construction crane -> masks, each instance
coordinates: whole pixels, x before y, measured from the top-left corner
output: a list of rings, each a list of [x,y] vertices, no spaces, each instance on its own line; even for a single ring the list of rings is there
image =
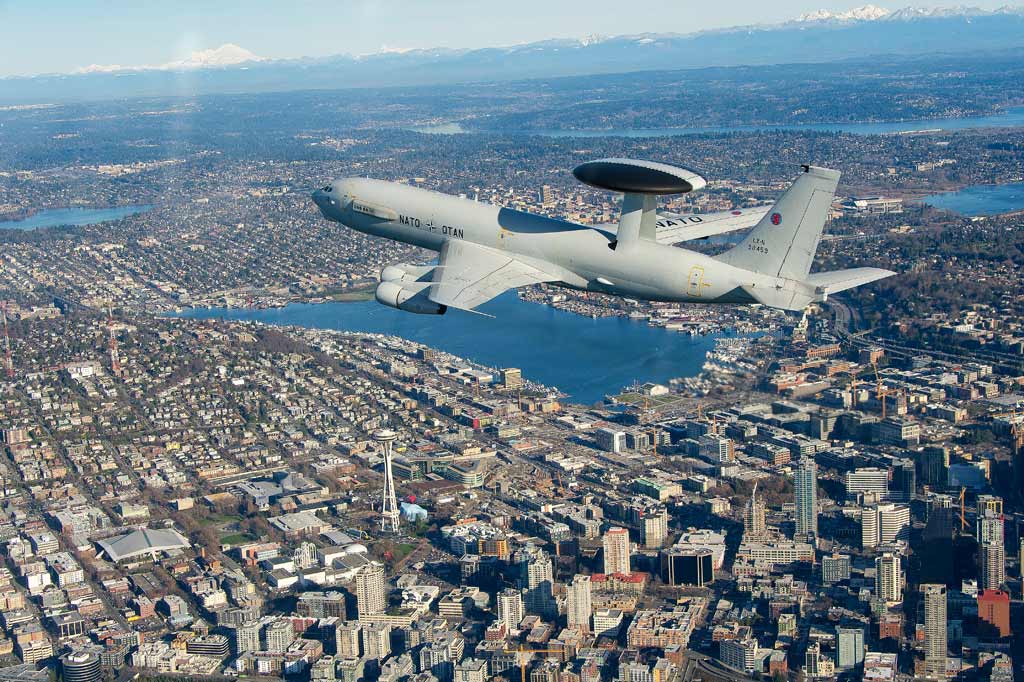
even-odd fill
[[[2,316],[4,339],[5,364],[6,374],[8,379],[14,379],[15,374],[11,349],[6,311],[6,303],[0,305],[0,316]]]
[[[881,406],[881,415],[884,420],[887,414],[887,405],[886,398],[891,395],[898,395],[902,391],[898,389],[890,389],[884,386],[878,371],[878,367],[876,362],[872,362],[872,366],[874,370],[876,381],[876,396]]]
[[[965,501],[966,487],[962,487],[959,496],[960,511],[961,529],[961,533],[967,530],[967,524],[965,514]]]
[[[560,649],[527,649],[522,643],[518,649],[505,649],[503,653],[516,653],[518,662],[521,669],[521,682],[526,682],[526,673],[529,662],[532,658],[532,654],[540,653],[541,654],[565,654],[564,650]],[[523,657],[522,654],[530,654],[530,657]]]

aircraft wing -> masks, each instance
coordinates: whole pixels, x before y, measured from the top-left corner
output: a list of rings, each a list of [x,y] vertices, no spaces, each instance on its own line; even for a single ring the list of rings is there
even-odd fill
[[[543,264],[533,265],[512,254],[488,247],[460,240],[448,240],[441,248],[438,264],[434,269],[428,298],[439,304],[465,310],[471,310],[510,289],[543,282],[558,281],[561,277],[541,269]]]
[[[656,229],[656,238],[658,243],[667,244],[674,244],[738,230],[754,227],[769,210],[769,205],[760,207],[739,209],[730,211],[702,214],[689,214],[659,213]]]

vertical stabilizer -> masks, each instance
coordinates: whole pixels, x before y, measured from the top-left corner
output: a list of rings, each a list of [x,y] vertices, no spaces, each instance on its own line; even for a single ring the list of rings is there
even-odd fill
[[[776,277],[798,280],[804,280],[808,276],[838,183],[840,175],[839,171],[804,165],[804,171],[755,227],[737,246],[717,257],[721,261],[740,268]]]

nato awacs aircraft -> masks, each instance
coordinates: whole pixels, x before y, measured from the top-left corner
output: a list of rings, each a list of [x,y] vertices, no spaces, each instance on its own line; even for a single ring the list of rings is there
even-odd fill
[[[705,179],[689,170],[660,163],[626,159],[604,159],[581,164],[572,171],[578,180],[594,187],[624,193],[618,225],[582,225],[404,185],[371,179],[341,178],[313,193],[313,199],[326,218],[359,231],[440,252],[436,265],[393,264],[383,269],[375,296],[379,303],[413,313],[444,314],[448,308],[471,310],[509,289],[539,283],[655,301],[725,304],[762,304],[796,312],[832,294],[896,274],[885,269],[865,268],[809,273],[840,175],[837,171],[808,165],[773,207],[697,215],[657,214],[657,196],[697,191],[706,185]],[[672,245],[754,226],[732,249],[713,257]]]

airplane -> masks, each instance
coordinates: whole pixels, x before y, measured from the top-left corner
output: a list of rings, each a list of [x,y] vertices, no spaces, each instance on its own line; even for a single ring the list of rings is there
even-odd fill
[[[471,311],[509,289],[541,283],[650,301],[720,304],[761,304],[790,311],[801,311],[832,294],[897,274],[888,270],[868,267],[809,273],[841,174],[837,171],[805,164],[795,181],[772,207],[696,215],[658,215],[657,202],[660,196],[693,192],[706,186],[706,180],[691,170],[658,162],[611,157],[581,164],[572,171],[578,180],[590,186],[624,194],[618,225],[583,225],[397,183],[355,177],[339,178],[311,195],[324,217],[354,230],[439,252],[436,264],[393,263],[382,270],[374,298],[383,305],[419,314],[443,314],[450,308]],[[753,226],[736,246],[714,257],[678,247],[673,244]]]

